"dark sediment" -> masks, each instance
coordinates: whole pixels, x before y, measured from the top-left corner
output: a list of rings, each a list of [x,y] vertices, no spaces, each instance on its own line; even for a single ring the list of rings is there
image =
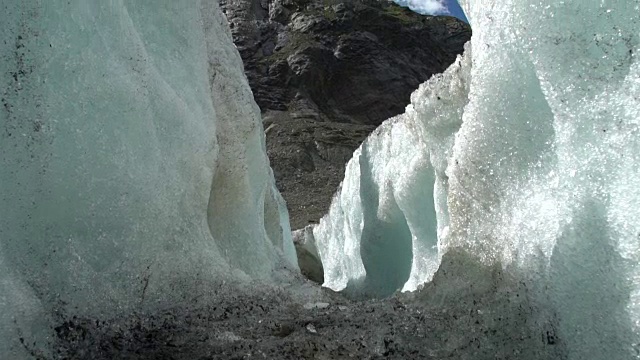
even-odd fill
[[[519,359],[565,359],[564,346],[553,325],[553,315],[545,314],[535,305],[525,284],[504,274],[498,267],[488,268],[448,253],[432,282],[420,292],[399,295],[383,300],[351,300],[329,290],[320,291],[311,284],[282,287],[236,288],[221,286],[206,297],[172,306],[113,319],[67,319],[56,325],[55,359],[316,359]],[[306,287],[308,295],[300,295]]]

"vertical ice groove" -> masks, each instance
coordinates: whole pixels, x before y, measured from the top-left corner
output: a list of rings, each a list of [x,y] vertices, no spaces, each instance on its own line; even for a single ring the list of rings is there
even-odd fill
[[[447,232],[447,212],[446,198],[448,179],[446,174],[447,161],[455,134],[461,123],[462,110],[467,102],[469,62],[469,56],[460,59],[443,74],[435,76],[412,95],[413,102],[404,114],[387,121],[364,142],[347,165],[344,181],[332,204],[329,212],[313,230],[313,236],[325,268],[325,286],[339,291],[350,285],[354,291],[380,296],[388,295],[397,290],[414,290],[435,273],[439,259],[438,233]]]

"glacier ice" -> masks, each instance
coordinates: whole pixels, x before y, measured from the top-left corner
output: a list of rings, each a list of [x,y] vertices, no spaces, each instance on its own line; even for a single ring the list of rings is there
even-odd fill
[[[121,312],[133,306],[178,300],[186,293],[192,293],[199,282],[230,278],[270,280],[280,267],[297,268],[286,208],[276,188],[266,155],[260,115],[243,72],[243,66],[216,1],[59,1],[13,0],[3,2],[0,17],[0,237],[0,358],[21,358],[18,337],[43,342],[48,336],[45,325],[58,310],[80,315]]]
[[[455,250],[489,267],[497,264],[527,285],[532,300],[550,320],[570,359],[623,359],[640,358],[640,139],[640,1],[580,0],[553,2],[530,0],[468,1],[460,1],[475,31],[464,55],[442,75],[436,76],[415,91],[406,113],[388,121],[365,141],[348,164],[345,179],[328,213],[316,227],[306,232],[317,249],[325,270],[325,287],[383,297],[397,290],[414,290],[434,276],[444,255]]]
[[[436,285],[454,294],[467,288],[507,291],[476,265],[501,270],[520,282],[514,296],[529,296],[536,322],[549,322],[570,359],[623,359],[640,358],[640,226],[639,215],[640,121],[639,0],[570,0],[553,3],[531,0],[461,0],[475,30],[465,55],[443,74],[435,77],[415,91],[406,113],[386,122],[355,153],[329,214],[317,226],[303,232],[305,250],[321,258],[327,287],[382,297],[399,290],[415,290],[435,277],[447,280]],[[0,302],[0,358],[27,357],[20,339],[45,345],[58,312],[84,316],[124,312],[131,308],[177,302],[213,279],[238,281],[279,277],[279,268],[297,266],[285,208],[276,189],[266,156],[260,117],[217,1],[112,1],[108,2],[5,0],[0,20]],[[442,271],[457,267],[470,273],[466,279]]]
[[[305,231],[308,244],[313,244],[320,256],[325,270],[325,286],[338,290],[349,288],[371,295],[389,295],[399,289],[413,290],[432,277],[438,267],[440,252],[438,239],[448,232],[447,188],[448,178],[446,172],[448,156],[459,128],[469,89],[469,72],[471,59],[468,55],[458,59],[445,73],[437,75],[424,84],[412,95],[413,103],[405,113],[385,122],[361,145],[347,165],[344,180],[327,214],[318,225]]]

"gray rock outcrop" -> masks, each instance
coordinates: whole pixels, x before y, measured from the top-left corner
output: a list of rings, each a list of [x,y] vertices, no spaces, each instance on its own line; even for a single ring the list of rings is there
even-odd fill
[[[264,126],[267,131],[267,149],[278,186],[288,204],[293,229],[301,228],[320,219],[327,211],[333,194],[343,177],[345,164],[365,137],[381,122],[404,111],[413,90],[433,75],[447,68],[463,50],[464,43],[470,38],[471,30],[467,24],[453,17],[420,15],[389,1],[283,0],[222,0],[221,4],[230,24],[235,42],[240,52],[255,99],[262,111]]]

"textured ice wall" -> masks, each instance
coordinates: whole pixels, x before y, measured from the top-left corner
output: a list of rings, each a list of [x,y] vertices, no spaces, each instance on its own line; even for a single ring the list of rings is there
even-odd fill
[[[329,212],[312,231],[307,231],[320,254],[325,271],[325,286],[341,291],[350,284],[350,289],[370,295],[389,295],[398,289],[413,290],[429,279],[437,269],[440,255],[438,237],[447,231],[446,176],[448,150],[453,144],[453,136],[460,126],[462,112],[467,100],[470,56],[458,59],[445,73],[434,77],[418,89],[412,96],[414,105],[409,107],[406,113],[384,123],[364,142],[347,165],[344,181],[332,204]]]
[[[640,338],[640,189],[640,1],[589,0],[555,2],[518,0],[502,1],[462,1],[475,31],[465,61],[452,67],[442,78],[432,80],[415,92],[406,114],[390,122],[368,139],[349,165],[344,184],[329,213],[312,232],[324,265],[326,285],[339,290],[349,284],[353,290],[387,294],[392,288],[410,290],[420,281],[431,277],[443,253],[455,247],[487,265],[498,263],[527,283],[533,300],[553,315],[558,339],[568,350],[570,359],[628,359],[640,356]],[[438,230],[422,233],[405,224],[433,225],[434,211]],[[419,207],[406,214],[401,199],[409,199]],[[414,157],[431,160],[412,169]],[[410,238],[413,244],[429,244],[430,252],[408,244]],[[379,276],[380,272],[398,271],[395,275]],[[387,151],[395,146],[403,149],[398,152]],[[409,259],[413,262],[403,265],[396,262]],[[387,251],[396,245],[401,251]],[[366,234],[366,227],[377,230]],[[430,193],[435,178],[433,197]]]
[[[537,279],[547,286],[544,296],[557,315],[559,337],[565,341],[572,359],[627,359],[639,356],[640,330],[640,212],[637,205],[640,201],[640,62],[640,1],[568,1],[555,4],[533,1],[496,2],[491,4],[467,1],[464,6],[478,28],[472,41],[474,53],[470,98],[457,139],[450,167],[451,246],[464,246],[471,254],[480,254],[487,261],[499,261],[530,273],[542,263],[545,271]]]
[[[195,284],[231,277],[268,279],[276,268],[297,266],[286,209],[276,189],[266,155],[259,112],[243,73],[243,65],[215,0],[189,1],[53,1],[19,0],[3,2],[0,18],[0,313],[0,358],[15,358],[17,335],[30,339],[43,329],[36,321],[45,321],[54,309],[81,314],[107,313],[133,305],[165,301],[193,293]]]

